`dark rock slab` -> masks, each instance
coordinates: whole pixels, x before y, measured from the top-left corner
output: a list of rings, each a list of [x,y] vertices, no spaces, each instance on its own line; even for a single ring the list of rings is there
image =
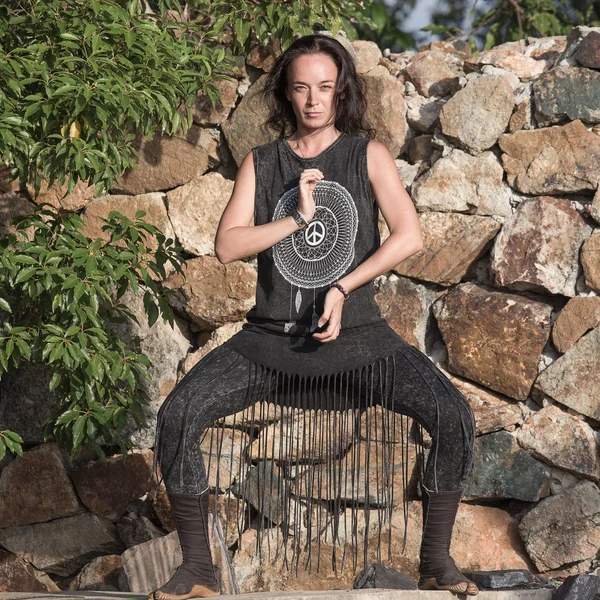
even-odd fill
[[[553,600],[594,600],[597,598],[596,594],[600,592],[600,577],[586,574],[572,575],[566,579],[554,595]]]
[[[468,497],[479,498],[514,498],[526,501],[536,502],[550,493],[551,475],[549,468],[534,458],[524,450],[520,449],[514,436],[506,431],[500,431],[476,438],[475,451],[474,469],[463,495]]]
[[[378,564],[371,564],[366,567],[363,570],[356,578],[353,585],[353,589],[383,588],[390,589],[417,590],[417,582],[412,578],[396,569]]]
[[[578,119],[591,123],[600,123],[600,73],[591,69],[566,66],[562,66],[542,74],[533,84],[532,88],[535,110],[535,115],[538,126],[543,126]]]
[[[274,461],[262,461],[257,465],[251,466],[242,482],[232,485],[232,492],[243,497],[266,518],[277,525],[281,524],[284,519],[284,499],[285,483],[278,473]]]

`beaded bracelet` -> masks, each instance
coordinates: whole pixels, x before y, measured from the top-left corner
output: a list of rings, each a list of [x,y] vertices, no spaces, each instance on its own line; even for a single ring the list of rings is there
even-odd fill
[[[341,291],[346,299],[349,297],[349,293],[343,288],[343,286],[336,281],[332,283],[330,287],[335,287]]]

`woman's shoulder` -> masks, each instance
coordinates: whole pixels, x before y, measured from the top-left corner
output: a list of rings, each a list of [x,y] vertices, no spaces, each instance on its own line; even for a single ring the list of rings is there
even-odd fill
[[[278,137],[269,141],[252,147],[251,150],[254,153],[258,153],[263,154],[276,151],[281,141]]]

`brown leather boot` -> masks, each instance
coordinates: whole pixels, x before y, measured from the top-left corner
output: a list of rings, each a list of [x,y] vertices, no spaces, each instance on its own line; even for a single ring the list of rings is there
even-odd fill
[[[421,485],[423,492],[422,500],[423,512],[423,533],[420,552],[420,560],[418,590],[447,590],[457,593],[471,595],[477,595],[479,590],[476,584],[462,574],[449,554],[453,526],[463,490],[433,492],[427,490]]]
[[[183,558],[183,562],[169,581],[157,590],[148,595],[148,600],[185,600],[189,598],[206,598],[220,595],[220,586],[215,576],[210,550],[208,526],[208,491],[200,495],[168,493],[180,541]]]

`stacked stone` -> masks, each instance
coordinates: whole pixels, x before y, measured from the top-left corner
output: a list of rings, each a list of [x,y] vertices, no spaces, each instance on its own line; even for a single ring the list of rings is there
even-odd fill
[[[354,56],[366,86],[370,117],[380,141],[389,149],[418,212],[425,247],[376,280],[378,305],[392,327],[406,340],[428,354],[472,404],[477,423],[476,465],[457,516],[451,553],[462,570],[529,569],[540,574],[597,573],[600,536],[600,375],[600,28],[575,27],[568,35],[506,43],[473,56],[467,43],[432,42],[415,52],[382,54],[372,42],[342,40]],[[8,590],[109,589],[146,593],[168,578],[181,559],[167,496],[162,485],[153,501],[150,473],[156,411],[179,379],[201,358],[240,329],[245,312],[255,303],[256,256],[224,265],[214,257],[214,236],[240,161],[251,148],[274,137],[259,126],[268,116],[258,94],[274,61],[257,49],[239,64],[234,80],[217,81],[223,99],[214,107],[200,96],[194,109],[194,125],[186,135],[137,140],[141,168],[123,176],[111,194],[93,200],[93,190],[80,183],[65,200],[59,187],[44,188],[38,200],[82,213],[89,237],[103,236],[100,219],[115,209],[132,218],[137,210],[186,250],[186,280],[172,271],[166,285],[175,291],[176,328],[158,322],[148,329],[140,299],[128,294],[124,300],[142,323],[119,326],[124,339],[138,338],[152,362],[147,428],[138,431],[132,421],[127,430],[138,450],[124,464],[116,454],[104,465],[87,454],[71,469],[54,443],[43,443],[41,425],[55,407],[44,375],[31,366],[4,376],[0,384],[0,427],[20,432],[28,447],[23,457],[0,461],[0,575]],[[253,503],[253,489],[282,477],[292,487],[302,481],[302,470],[283,470],[273,460],[267,480],[256,466],[285,430],[285,416],[272,406],[263,407],[264,418],[254,438],[236,424],[244,419],[227,417],[212,430],[230,450],[208,473],[224,535],[214,532],[216,564],[231,587],[224,552],[230,552],[239,592],[351,586],[355,572],[349,563],[332,582],[330,511],[331,489],[320,488],[319,527],[306,536],[306,544],[321,544],[320,571],[289,573],[278,556],[272,564],[258,565],[256,542],[257,527],[268,527],[264,548],[281,535],[279,484],[273,487],[267,522]],[[399,470],[410,467],[408,550],[400,554],[404,534],[401,517],[391,531],[392,565],[416,577],[421,520],[413,451],[406,457],[397,452]],[[30,202],[0,173],[2,219],[32,211]],[[375,458],[387,446],[362,424],[360,432],[348,431],[347,451],[369,445]],[[240,526],[234,518],[242,498],[253,507],[249,519]],[[243,473],[243,478],[225,487],[216,481],[216,468],[222,473]],[[369,560],[388,556],[386,546],[369,548]],[[308,520],[302,499],[298,498],[298,519]],[[356,523],[358,537],[373,524]],[[380,225],[383,242],[389,233],[382,218]],[[395,499],[394,511],[402,511],[401,498]],[[377,494],[369,502],[387,501]],[[355,502],[366,502],[359,490]]]

